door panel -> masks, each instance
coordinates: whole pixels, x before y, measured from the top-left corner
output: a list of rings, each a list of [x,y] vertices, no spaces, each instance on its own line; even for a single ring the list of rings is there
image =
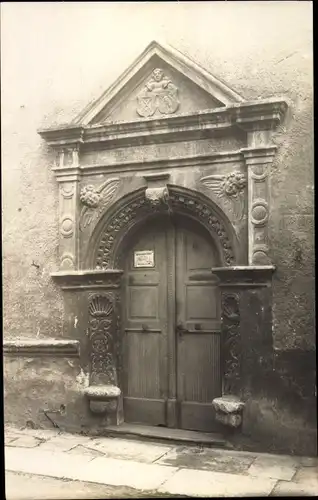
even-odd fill
[[[176,269],[177,325],[177,355],[178,377],[179,423],[180,428],[207,431],[212,431],[218,428],[213,416],[212,400],[221,394],[220,345],[220,319],[219,290],[209,282],[203,283],[192,280],[193,275],[199,271],[209,271],[216,263],[216,257],[211,244],[201,235],[187,229],[179,229],[177,230],[176,259],[177,264]]]
[[[212,400],[221,394],[220,340],[220,304],[219,289],[210,282],[194,281],[194,275],[202,271],[209,271],[217,262],[214,247],[208,239],[188,225],[179,225],[166,221],[152,224],[150,232],[137,234],[127,255],[125,267],[125,285],[126,291],[124,309],[126,314],[124,337],[124,414],[127,421],[205,431],[218,431],[218,425],[215,421]]]
[[[124,411],[126,421],[145,423],[156,425],[165,425],[165,401],[167,389],[166,343],[167,335],[167,283],[166,279],[167,251],[167,239],[165,229],[161,226],[157,226],[152,231],[135,238],[135,242],[129,252],[126,260],[125,281],[126,294],[125,303],[126,316],[124,338]],[[138,263],[134,257],[144,254],[139,252],[153,252],[153,267],[136,267],[144,264],[148,266],[149,262],[142,260]]]

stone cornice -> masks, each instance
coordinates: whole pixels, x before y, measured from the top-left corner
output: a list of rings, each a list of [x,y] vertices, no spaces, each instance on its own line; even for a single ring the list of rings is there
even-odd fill
[[[3,345],[3,351],[5,356],[17,356],[40,357],[44,356],[61,357],[79,357],[79,349],[80,345],[79,341],[75,340],[44,339],[20,339],[18,340],[4,340]]]
[[[227,106],[201,112],[168,117],[157,119],[149,119],[130,122],[118,122],[100,125],[86,126],[73,125],[39,130],[38,132],[46,141],[49,145],[58,148],[80,144],[85,147],[95,148],[99,144],[103,144],[107,147],[111,147],[140,144],[150,144],[160,142],[169,142],[185,140],[201,139],[218,131],[227,131],[238,127],[246,131],[274,129],[282,118],[287,108],[287,103],[283,100],[275,100],[269,99],[265,100],[243,103],[237,103]]]
[[[251,266],[230,266],[226,267],[212,268],[211,271],[213,275],[218,277],[220,281],[219,285],[222,286],[232,285],[235,286],[240,285],[247,286],[260,285],[265,284],[271,281],[273,272],[275,271],[275,266],[271,265],[257,266],[249,265]]]
[[[110,289],[119,288],[120,286],[123,270],[111,269],[113,270],[86,270],[59,272],[51,273],[51,277],[60,285],[63,290],[72,290],[81,289],[85,290],[102,289]]]
[[[286,101],[278,99],[268,99],[256,102],[246,103],[234,106],[237,108],[236,119],[236,124],[245,131],[249,132],[257,130],[271,130],[276,128],[276,127],[281,121],[286,111],[288,106]]]
[[[192,275],[189,280],[208,282],[208,281],[215,283],[218,279],[218,285],[221,286],[263,286],[271,280],[272,275],[275,270],[275,266],[269,265],[264,266],[232,266],[212,268],[210,272],[204,272]]]

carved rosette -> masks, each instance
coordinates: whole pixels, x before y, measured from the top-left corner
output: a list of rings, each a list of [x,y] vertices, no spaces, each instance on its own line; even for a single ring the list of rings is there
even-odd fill
[[[269,212],[269,192],[268,179],[269,169],[275,155],[276,147],[272,146],[258,148],[251,148],[243,150],[244,155],[248,171],[248,218],[249,240],[249,265],[267,265],[271,264],[269,253],[270,248],[268,228]]]
[[[115,359],[115,348],[114,344],[115,330],[115,305],[115,298],[112,292],[99,294],[92,294],[89,299],[89,317],[88,332],[90,341],[91,355],[91,362],[90,385],[98,385],[102,384],[117,385],[117,377]]]
[[[232,394],[236,395],[239,390],[241,362],[241,343],[239,327],[240,325],[239,293],[232,293],[223,291],[222,294],[222,324],[223,346],[224,372],[224,379],[223,390],[224,394]]]
[[[149,216],[149,203],[142,193],[128,204],[117,211],[110,219],[100,241],[97,253],[95,264],[96,269],[108,269],[118,265],[120,258],[119,254],[115,256],[117,249],[118,242],[123,235],[128,232],[131,227],[143,218]],[[162,211],[162,213],[178,213],[193,216],[206,227],[215,237],[219,242],[225,265],[232,265],[234,262],[234,250],[227,231],[222,222],[208,205],[189,194],[178,194],[169,187],[169,198],[166,203],[162,203],[157,206],[157,211]]]

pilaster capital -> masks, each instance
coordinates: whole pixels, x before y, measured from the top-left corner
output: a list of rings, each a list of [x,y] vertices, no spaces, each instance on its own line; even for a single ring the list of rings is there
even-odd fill
[[[53,167],[52,170],[54,172],[57,182],[61,183],[66,182],[78,182],[80,181],[82,176],[82,172],[79,166],[77,165],[78,166],[57,167]]]
[[[245,162],[247,166],[258,164],[271,163],[276,154],[277,150],[277,146],[273,145],[269,145],[267,146],[242,148],[240,151],[244,158]]]

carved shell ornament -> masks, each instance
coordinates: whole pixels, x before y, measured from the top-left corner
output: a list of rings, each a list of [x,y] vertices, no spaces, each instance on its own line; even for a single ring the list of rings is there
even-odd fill
[[[81,212],[80,221],[80,229],[82,230],[99,218],[106,207],[112,200],[119,185],[120,180],[118,178],[114,178],[108,180],[96,189],[93,185],[88,185],[83,187],[80,192],[80,200],[84,206]]]
[[[109,297],[101,296],[94,296],[91,300],[89,306],[89,314],[94,317],[106,317],[110,315],[113,310],[113,306],[112,302],[107,298]]]
[[[203,185],[214,192],[219,198],[223,198],[225,202],[229,205],[229,209],[233,212],[234,216],[237,220],[241,220],[244,216],[245,200],[244,192],[247,184],[246,176],[240,172],[236,171],[226,175],[213,175],[202,178],[201,181]]]

